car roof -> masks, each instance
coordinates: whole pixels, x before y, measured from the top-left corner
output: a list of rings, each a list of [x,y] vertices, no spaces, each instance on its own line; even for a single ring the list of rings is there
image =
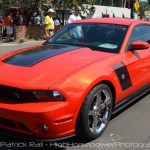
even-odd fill
[[[112,24],[127,25],[128,26],[134,22],[141,23],[147,23],[147,21],[135,19],[125,18],[91,18],[93,19],[88,19],[80,20],[72,23],[105,23]]]

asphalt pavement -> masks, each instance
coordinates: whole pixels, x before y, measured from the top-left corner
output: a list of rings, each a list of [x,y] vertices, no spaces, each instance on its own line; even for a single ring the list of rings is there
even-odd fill
[[[32,141],[21,141],[18,139],[14,138],[10,138],[6,136],[3,136],[0,131],[0,150],[18,150],[22,149],[27,150],[31,149],[50,150],[77,150],[75,149],[82,150],[150,150],[150,93],[146,93],[143,97],[140,98],[135,102],[121,111],[117,114],[113,116],[106,129],[104,133],[98,138],[92,141],[84,141],[75,137],[69,140],[58,142],[50,143],[52,142],[38,142],[36,143]],[[22,43],[23,44],[13,42],[11,43],[0,43],[0,54],[8,52],[14,50],[31,46],[42,44],[44,41],[36,41],[33,40]]]

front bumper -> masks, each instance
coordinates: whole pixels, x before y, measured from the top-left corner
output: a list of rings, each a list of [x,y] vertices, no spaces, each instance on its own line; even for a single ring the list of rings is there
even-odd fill
[[[74,134],[75,130],[75,120],[76,120],[71,109],[70,108],[68,103],[66,102],[45,102],[41,103],[36,103],[16,104],[0,104],[0,128],[15,132],[16,133],[23,135],[25,135],[39,139],[57,139],[72,135]]]
[[[0,129],[0,139],[3,139],[3,141],[10,141],[8,140],[14,141],[12,140],[19,141],[34,142],[54,142],[63,141],[69,139],[71,139],[77,135],[74,134],[67,136],[59,138],[47,139],[48,138],[43,139],[45,138],[39,138],[29,135],[23,134],[8,130],[4,129]],[[1,140],[0,142],[2,142]]]

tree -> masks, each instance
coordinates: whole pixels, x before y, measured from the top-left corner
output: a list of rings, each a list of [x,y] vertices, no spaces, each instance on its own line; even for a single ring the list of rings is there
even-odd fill
[[[0,0],[0,7],[3,8],[7,9],[8,8],[12,6],[13,5],[13,1],[11,0]]]
[[[145,1],[141,2],[140,3],[139,11],[140,15],[140,19],[142,19],[144,15],[145,11],[150,11],[150,7],[148,6],[148,2],[143,2]]]
[[[43,4],[47,1],[45,0],[0,0],[0,8],[8,9],[9,8],[13,7],[18,8],[27,7],[32,9],[33,11],[38,9],[38,8],[43,6]]]

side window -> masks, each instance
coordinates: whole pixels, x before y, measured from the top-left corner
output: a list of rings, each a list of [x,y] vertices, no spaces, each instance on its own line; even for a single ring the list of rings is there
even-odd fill
[[[138,40],[143,41],[150,43],[150,26],[148,25],[139,25],[141,26],[136,26],[133,30],[131,34],[130,41],[130,43],[134,41],[140,41]]]

